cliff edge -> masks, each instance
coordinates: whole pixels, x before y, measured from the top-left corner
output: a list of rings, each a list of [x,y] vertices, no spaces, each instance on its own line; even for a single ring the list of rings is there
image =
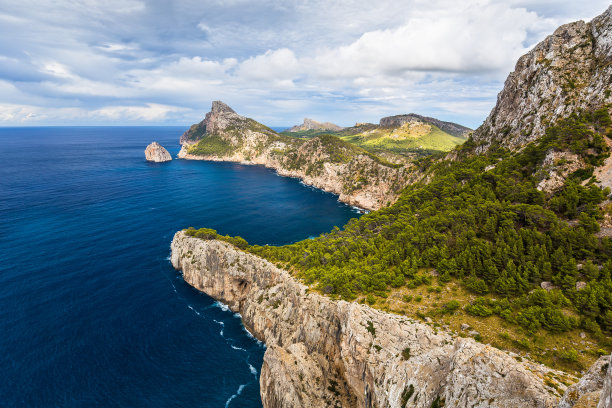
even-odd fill
[[[556,407],[564,385],[558,382],[552,389],[549,378],[565,374],[525,360],[519,362],[504,352],[470,339],[439,332],[434,328],[398,315],[388,314],[357,303],[332,300],[309,290],[283,270],[256,256],[243,252],[227,243],[190,237],[178,231],[173,239],[171,261],[175,268],[181,270],[187,283],[229,306],[232,311],[240,313],[245,326],[253,335],[267,344],[260,380],[262,401],[265,408],[288,407],[431,407],[436,401],[450,407]]]

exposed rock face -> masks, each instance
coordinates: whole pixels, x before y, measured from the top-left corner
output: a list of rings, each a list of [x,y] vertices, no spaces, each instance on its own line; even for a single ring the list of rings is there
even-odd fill
[[[221,102],[214,102],[211,110],[202,122],[194,126],[180,138],[183,145],[178,157],[184,159],[239,162],[245,164],[256,164],[275,169],[279,175],[300,178],[305,183],[326,191],[338,194],[341,201],[371,210],[380,208],[395,201],[404,186],[418,177],[412,170],[410,165],[390,165],[355,146],[334,138],[321,136],[306,140],[279,134],[252,119],[238,115],[230,108]],[[224,149],[204,154],[198,153],[198,142],[211,137],[216,138]]]
[[[612,5],[608,10],[588,23],[580,21],[561,26],[555,32],[518,60],[514,71],[507,78],[504,88],[498,96],[496,105],[481,127],[474,132],[474,140],[481,143],[481,151],[485,150],[495,142],[511,149],[516,149],[544,135],[547,125],[566,117],[580,109],[593,109],[612,102]]]
[[[612,356],[610,356],[609,361],[607,372],[604,382],[603,388],[601,394],[599,403],[597,408],[612,408]]]
[[[180,138],[180,144],[192,144],[198,141],[207,134],[210,134],[227,127],[233,122],[244,118],[236,114],[234,110],[224,103],[220,101],[213,101],[212,104],[211,111],[206,114],[204,120],[197,124],[192,125]]]
[[[567,389],[559,405],[559,408],[570,408],[574,407],[591,408],[596,408],[600,399],[609,367],[610,360],[610,356],[602,357],[593,364],[586,374],[575,384],[574,384]],[[610,405],[603,405],[609,408]]]
[[[312,130],[329,131],[339,131],[344,128],[335,124],[328,122],[321,123],[309,118],[304,118],[303,124],[294,126],[286,131],[289,132],[296,132]]]
[[[454,136],[463,137],[467,137],[472,130],[464,126],[451,122],[447,122],[432,118],[411,113],[409,114],[399,115],[382,118],[380,121],[380,127],[399,127],[407,123],[419,122],[433,125],[445,132]]]
[[[435,400],[444,401],[447,407],[556,407],[558,400],[554,390],[545,384],[546,373],[554,375],[555,371],[526,361],[518,362],[507,354],[492,347],[467,339],[436,331],[430,326],[396,315],[389,314],[352,302],[338,301],[313,293],[283,270],[256,256],[243,252],[224,242],[213,240],[206,241],[178,232],[173,239],[171,260],[174,267],[183,271],[185,282],[225,303],[235,312],[239,312],[247,329],[267,344],[260,380],[263,405],[267,408],[285,407],[431,407]]]
[[[577,154],[569,152],[558,152],[550,149],[547,153],[540,167],[538,175],[540,179],[536,189],[549,193],[552,192],[563,186],[568,175],[581,168],[585,165],[582,159]]]
[[[162,162],[171,161],[172,157],[166,149],[156,142],[152,142],[154,143],[149,144],[145,150],[145,156],[147,161],[158,162]]]

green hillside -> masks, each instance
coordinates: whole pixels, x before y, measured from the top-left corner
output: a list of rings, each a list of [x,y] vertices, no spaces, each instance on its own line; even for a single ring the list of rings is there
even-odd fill
[[[447,152],[466,141],[466,137],[455,136],[445,132],[433,124],[423,123],[406,124],[398,127],[384,127],[372,124],[361,124],[335,132],[315,130],[310,130],[294,132],[283,132],[283,134],[303,138],[310,138],[325,134],[331,134],[341,139],[373,152],[382,151],[388,151],[401,154],[414,153],[424,155],[439,151]]]
[[[486,155],[473,155],[474,142],[470,140],[457,150],[459,160],[449,161],[427,158],[419,160],[420,170],[430,175],[421,182],[408,186],[394,205],[350,221],[344,228],[287,246],[248,246],[247,250],[271,260],[291,271],[315,289],[333,297],[370,303],[380,309],[423,319],[433,319],[436,325],[447,326],[465,335],[459,326],[466,323],[476,329],[474,337],[498,347],[528,353],[537,360],[552,366],[576,372],[585,368],[600,354],[612,351],[612,238],[597,235],[604,210],[600,205],[611,192],[599,188],[591,177],[593,166],[599,166],[610,153],[603,138],[611,134],[610,119],[606,108],[593,113],[575,115],[548,129],[546,136],[515,153],[499,148],[490,150]],[[570,175],[562,189],[548,196],[537,189],[538,171],[545,156],[550,150],[575,152],[589,166]],[[579,335],[586,332],[589,344],[585,346]],[[540,288],[544,281],[550,290]]]

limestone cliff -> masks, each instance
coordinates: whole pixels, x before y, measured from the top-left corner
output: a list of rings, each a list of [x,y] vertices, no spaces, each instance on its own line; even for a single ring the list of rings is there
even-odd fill
[[[239,162],[245,164],[256,164],[275,169],[280,175],[300,178],[307,184],[339,195],[341,201],[367,209],[378,209],[396,200],[402,188],[409,182],[417,177],[410,164],[393,164],[356,146],[329,135],[322,135],[306,140],[279,134],[252,119],[238,115],[226,105],[217,101],[201,123],[193,126],[181,137],[182,147],[178,157],[185,159]]]
[[[487,150],[494,142],[511,149],[519,148],[544,135],[547,126],[581,109],[594,109],[612,102],[612,6],[588,23],[579,21],[561,26],[551,35],[518,60],[514,71],[507,78],[503,89],[497,97],[497,104],[483,124],[474,133],[474,140],[480,144],[480,151]]]
[[[595,408],[600,400],[602,394],[602,390],[609,366],[610,356],[605,356],[596,361],[579,381],[568,388],[565,393],[559,405],[559,408],[578,408],[580,407],[585,408],[590,407]],[[603,405],[608,407],[611,405]]]
[[[158,162],[162,162],[171,161],[172,158],[168,151],[162,146],[156,142],[152,142],[154,143],[149,144],[145,150],[145,157],[147,161]]]
[[[608,408],[612,407],[612,355],[608,360],[608,366],[606,376],[604,380],[604,383],[600,398],[599,404],[598,404],[597,408]]]
[[[339,131],[344,128],[329,122],[325,122],[321,123],[309,118],[305,118],[302,124],[294,126],[285,132],[291,132],[316,131]]]
[[[182,271],[186,282],[229,306],[232,311],[240,313],[246,328],[267,345],[260,380],[263,405],[267,408],[286,407],[431,407],[434,401],[445,402],[446,407],[556,407],[560,396],[556,393],[566,388],[562,383],[553,383],[557,390],[551,387],[551,379],[561,373],[527,361],[518,361],[501,351],[473,340],[441,332],[430,326],[399,316],[375,310],[365,305],[331,299],[310,291],[285,271],[258,257],[241,251],[225,242],[192,238],[179,231],[173,239],[171,260],[174,267]]]

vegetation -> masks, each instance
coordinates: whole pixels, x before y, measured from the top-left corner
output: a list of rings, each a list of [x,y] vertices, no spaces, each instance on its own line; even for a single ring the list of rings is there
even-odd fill
[[[602,135],[610,131],[611,120],[605,108],[592,113],[577,114],[548,129],[546,136],[514,154],[495,146],[485,155],[473,155],[475,145],[471,140],[458,149],[459,161],[427,159],[417,164],[431,175],[428,183],[423,182],[408,186],[394,205],[352,220],[341,230],[336,228],[330,233],[282,247],[246,246],[246,250],[284,265],[307,283],[330,295],[350,300],[360,297],[372,305],[402,287],[404,301],[422,301],[422,291],[413,292],[420,287],[427,287],[428,296],[448,299],[437,310],[438,317],[464,314],[464,319],[495,319],[536,341],[536,334],[544,331],[553,335],[579,328],[592,334],[605,348],[610,346],[609,335],[612,331],[612,239],[596,236],[603,213],[600,205],[611,192],[595,186],[592,171],[579,171],[570,176],[561,190],[548,196],[536,189],[539,178],[538,169],[548,151],[573,151],[589,166],[599,166],[609,154]],[[497,339],[522,349],[531,349],[531,341],[508,335]],[[575,352],[556,353],[556,359],[566,364],[575,363]],[[540,288],[541,282],[549,282],[553,289],[548,291]],[[440,286],[431,286],[434,269]],[[369,321],[368,330],[375,334],[374,326]],[[453,291],[441,293],[444,285]],[[584,282],[578,291],[576,282]]]
[[[451,135],[445,132],[433,125],[425,124],[411,126],[407,124],[398,128],[387,128],[379,127],[372,129],[365,129],[360,132],[354,133],[354,130],[339,131],[336,135],[342,139],[360,146],[369,150],[387,150],[398,153],[419,152],[450,151],[455,147],[463,143],[467,139],[460,137]]]
[[[248,245],[246,240],[239,236],[231,237],[227,235],[223,236],[217,233],[217,231],[213,229],[205,228],[196,229],[192,227],[190,227],[183,231],[189,236],[190,236],[206,240],[213,240],[215,239],[224,241],[229,243],[241,249],[246,249]]]
[[[466,139],[462,137],[452,135],[445,132],[433,125],[423,123],[403,126],[395,128],[387,128],[372,124],[360,124],[353,127],[338,131],[320,130],[316,129],[296,132],[283,132],[282,134],[308,139],[325,135],[333,135],[342,140],[363,148],[373,153],[388,151],[401,154],[415,153],[419,156],[429,155],[438,151],[450,151],[456,146],[462,144]]]
[[[218,135],[208,135],[200,140],[198,143],[193,146],[189,147],[188,152],[190,154],[204,156],[209,156],[213,155],[224,156],[232,153],[235,147],[230,144],[227,140],[222,137]]]

